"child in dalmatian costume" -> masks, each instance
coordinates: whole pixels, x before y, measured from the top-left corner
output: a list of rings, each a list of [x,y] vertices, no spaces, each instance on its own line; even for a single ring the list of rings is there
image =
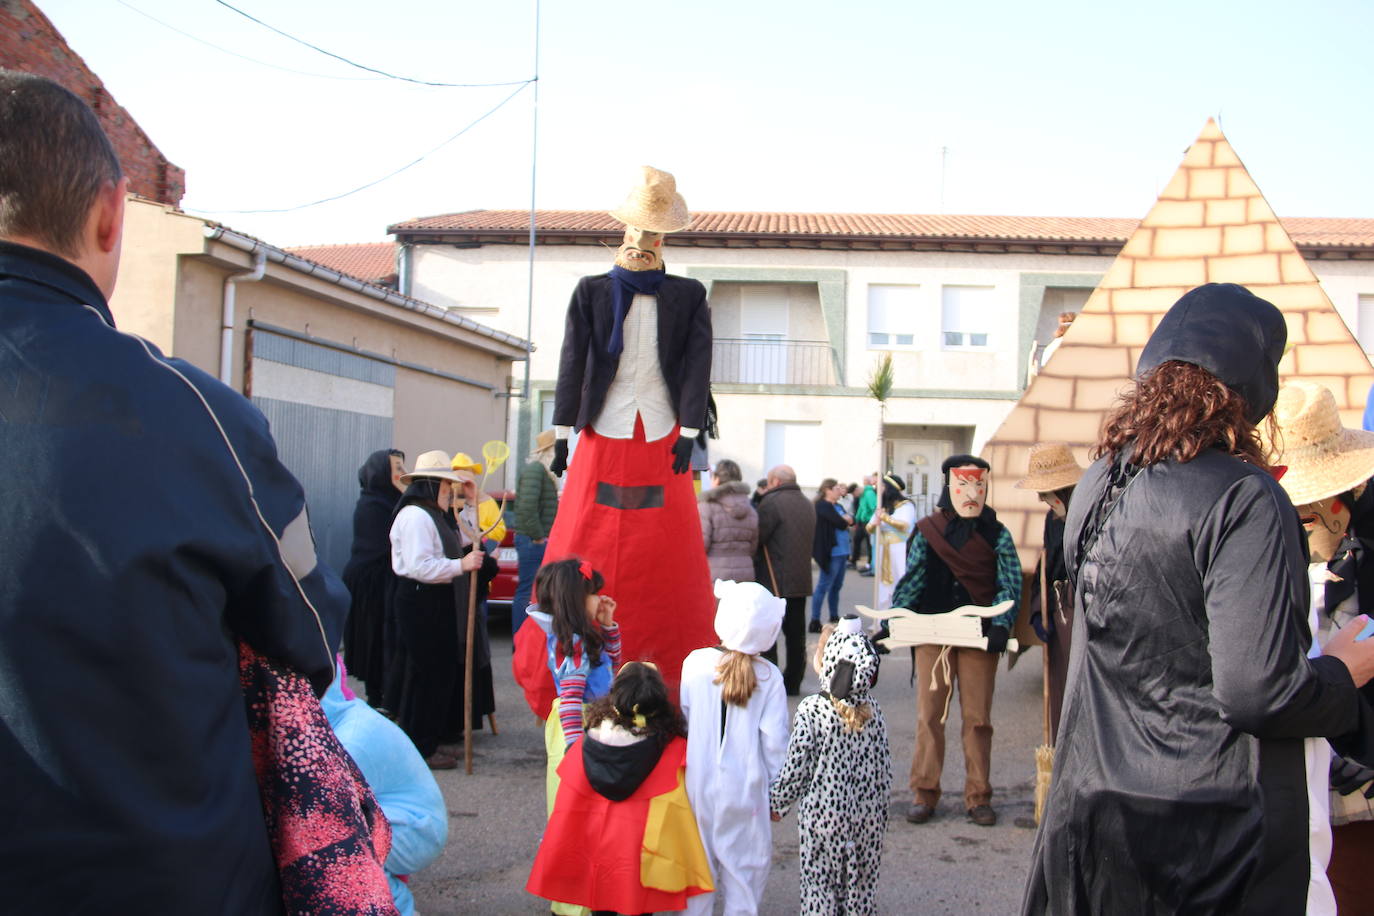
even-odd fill
[[[823,691],[802,700],[797,709],[785,764],[770,788],[770,807],[775,821],[797,802],[801,865],[801,913],[805,916],[861,916],[877,912],[875,897],[889,807],[892,772],[890,752],[883,713],[870,691],[877,682],[879,657],[855,616],[849,615],[832,631],[827,627],[816,652]]]

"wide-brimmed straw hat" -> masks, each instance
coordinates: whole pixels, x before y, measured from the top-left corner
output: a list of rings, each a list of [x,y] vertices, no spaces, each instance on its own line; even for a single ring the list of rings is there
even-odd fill
[[[1032,446],[1029,453],[1027,475],[1015,484],[1016,488],[1030,490],[1040,493],[1050,493],[1077,484],[1085,471],[1077,462],[1068,445],[1061,443],[1040,443]]]
[[[1310,504],[1352,489],[1374,476],[1374,432],[1343,428],[1333,394],[1326,388],[1313,382],[1292,381],[1280,389],[1274,410],[1281,437],[1282,453],[1274,463],[1287,467],[1279,481],[1296,507]]]
[[[531,453],[533,456],[538,456],[550,450],[554,447],[556,440],[556,434],[554,429],[546,429],[537,434],[535,441],[535,446]]]
[[[400,476],[401,483],[408,484],[417,479],[440,479],[458,483],[476,482],[473,474],[465,470],[455,470],[452,465],[452,460],[446,452],[439,450],[425,452],[417,457],[414,469]]]
[[[640,229],[661,233],[671,233],[687,228],[692,220],[684,199],[676,190],[674,177],[669,173],[644,165],[641,169],[640,183],[629,195],[620,208],[610,211],[610,215],[621,222]]]

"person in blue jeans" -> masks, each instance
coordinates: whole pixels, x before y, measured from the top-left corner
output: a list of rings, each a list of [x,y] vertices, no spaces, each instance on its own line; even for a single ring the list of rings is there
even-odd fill
[[[810,631],[815,633],[821,630],[820,614],[822,602],[828,597],[830,622],[837,622],[839,618],[838,603],[850,550],[850,528],[854,519],[843,512],[838,503],[847,488],[830,477],[821,483],[815,502],[817,523],[813,540],[813,557],[821,570],[812,599]]]
[[[518,559],[518,583],[512,600],[511,615],[512,633],[518,632],[525,619],[535,577],[543,562],[547,540],[557,512],[559,494],[556,480],[547,468],[553,457],[555,438],[554,430],[542,431],[536,438],[536,446],[518,477],[515,511],[515,543]]]

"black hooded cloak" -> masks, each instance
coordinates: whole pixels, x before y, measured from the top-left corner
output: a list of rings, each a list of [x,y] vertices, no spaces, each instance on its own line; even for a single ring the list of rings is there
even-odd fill
[[[1066,564],[1077,598],[1065,703],[1055,756],[1055,776],[1036,842],[1023,905],[1023,913],[1303,913],[1309,872],[1303,737],[1327,736],[1335,747],[1369,751],[1362,741],[1374,722],[1342,662],[1329,657],[1307,658],[1309,593],[1305,536],[1286,494],[1268,473],[1214,448],[1189,462],[1164,461],[1142,469],[1129,464],[1128,454],[1094,462],[1077,487],[1066,523]],[[1253,420],[1272,409],[1286,333],[1280,310],[1238,286],[1211,284],[1186,294],[1166,315],[1141,356],[1141,373],[1175,359],[1203,366],[1246,397]]]
[[[342,575],[351,596],[350,609],[344,632],[344,656],[348,672],[366,683],[368,702],[374,707],[382,704],[387,652],[384,642],[384,627],[387,605],[394,586],[395,576],[391,569],[389,532],[394,508],[400,495],[392,483],[390,450],[372,452],[357,473],[361,491],[355,507],[351,556]]]

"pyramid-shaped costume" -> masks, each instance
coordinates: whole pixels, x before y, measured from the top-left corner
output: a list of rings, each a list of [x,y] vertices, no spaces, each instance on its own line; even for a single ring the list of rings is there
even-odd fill
[[[1053,354],[981,453],[992,464],[999,518],[1011,531],[1025,570],[1032,570],[1041,547],[1045,509],[1032,491],[1014,489],[1010,484],[1025,474],[1031,445],[1048,441],[1069,443],[1079,461],[1086,466],[1104,417],[1133,377],[1140,351],[1165,312],[1187,290],[1208,282],[1237,282],[1281,309],[1287,321],[1289,350],[1279,367],[1282,380],[1300,378],[1324,385],[1334,393],[1344,424],[1357,428],[1374,373],[1364,352],[1215,122],[1210,118],[1157,202],[1130,237]]]

